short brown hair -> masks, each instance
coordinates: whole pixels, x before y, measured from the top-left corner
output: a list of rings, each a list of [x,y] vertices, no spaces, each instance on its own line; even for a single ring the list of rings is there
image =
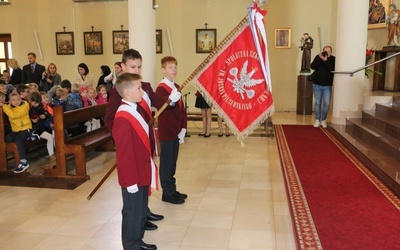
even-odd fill
[[[133,86],[133,82],[135,81],[139,81],[142,79],[140,75],[131,73],[122,73],[117,77],[117,81],[116,82],[115,87],[119,95],[122,97],[123,95],[124,90],[128,89]]]
[[[77,83],[73,83],[71,87],[71,92],[73,93],[77,93],[78,95],[81,91],[81,84]]]
[[[30,93],[29,97],[29,101],[34,102],[40,103],[42,102],[42,98],[39,92],[33,92],[31,93]]]
[[[64,88],[59,88],[56,90],[56,94],[57,98],[59,98],[63,96],[68,95],[68,90],[67,90]]]
[[[20,96],[19,93],[18,93],[14,91],[9,94],[9,99],[11,99],[11,97],[16,96]]]
[[[165,56],[167,57],[163,57],[161,60],[161,67],[164,68],[165,68],[168,63],[173,63],[177,65],[178,65],[177,59],[175,57],[169,56]]]
[[[35,53],[34,52],[30,52],[27,54],[28,56],[31,55],[35,58],[37,57]]]
[[[20,94],[26,90],[26,89],[30,89],[29,88],[27,85],[23,84],[19,84],[16,88],[16,92],[19,94]]]

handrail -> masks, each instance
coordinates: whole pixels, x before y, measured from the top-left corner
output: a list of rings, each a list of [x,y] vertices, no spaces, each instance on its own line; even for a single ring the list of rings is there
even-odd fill
[[[351,77],[357,72],[365,69],[376,64],[389,59],[398,55],[400,55],[400,52],[398,52],[396,53],[391,55],[374,62],[365,66],[359,68],[355,70],[350,72],[351,71],[331,71],[331,73],[338,74],[350,74]],[[389,50],[388,52],[390,52]]]

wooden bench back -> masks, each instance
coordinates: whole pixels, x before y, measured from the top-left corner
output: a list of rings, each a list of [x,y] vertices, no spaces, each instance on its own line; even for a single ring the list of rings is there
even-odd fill
[[[97,118],[105,115],[108,104],[106,103],[97,105],[64,112],[63,107],[61,106],[57,106],[53,108],[54,133],[56,149],[56,166],[53,168],[45,169],[45,175],[50,176],[68,176],[67,172],[66,159],[66,155],[71,153],[75,155],[76,163],[76,176],[80,178],[87,178],[86,173],[85,154],[84,150],[78,150],[84,152],[69,152],[72,150],[68,150],[74,145],[66,145],[65,130],[71,126],[86,122],[93,118]],[[92,135],[96,130],[79,136],[80,137],[87,135]]]
[[[60,113],[63,117],[63,124],[64,128],[67,128],[73,125],[76,125],[80,123],[85,122],[93,118],[95,118],[100,117],[105,115],[108,104],[106,102],[105,104],[101,104],[94,106],[87,107],[69,111],[64,112],[61,106],[57,106],[53,108],[54,116],[54,121],[56,118],[56,116],[60,117]]]
[[[65,135],[64,130],[72,126],[85,122],[91,120],[89,119],[105,116],[106,110],[109,103],[104,103],[106,104],[101,104],[94,106],[87,107],[69,111],[64,112],[62,106],[57,106],[53,108],[53,112],[54,128],[56,147],[59,145],[65,145]]]

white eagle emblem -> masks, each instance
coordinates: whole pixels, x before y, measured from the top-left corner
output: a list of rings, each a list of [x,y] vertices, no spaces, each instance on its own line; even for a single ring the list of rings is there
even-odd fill
[[[255,96],[255,91],[251,89],[246,89],[245,87],[249,88],[264,82],[264,79],[252,79],[252,77],[256,71],[254,68],[251,72],[247,72],[248,61],[245,61],[242,68],[238,79],[238,68],[233,68],[229,70],[229,72],[234,78],[233,80],[228,78],[229,81],[233,83],[232,86],[234,90],[236,93],[240,93],[241,97],[243,100],[245,99],[243,93],[246,93],[247,97],[251,99]]]

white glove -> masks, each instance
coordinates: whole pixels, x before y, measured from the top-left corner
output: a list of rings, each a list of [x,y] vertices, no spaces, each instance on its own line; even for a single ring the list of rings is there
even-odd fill
[[[137,184],[134,184],[134,185],[127,187],[128,194],[129,193],[137,193],[139,190]]]
[[[184,128],[183,127],[178,135],[179,141],[180,144],[184,143],[184,139],[186,134],[186,129]]]
[[[181,98],[181,93],[176,90],[178,89],[173,89],[170,95],[169,96],[169,100],[170,98],[171,102],[175,103],[176,102]]]

